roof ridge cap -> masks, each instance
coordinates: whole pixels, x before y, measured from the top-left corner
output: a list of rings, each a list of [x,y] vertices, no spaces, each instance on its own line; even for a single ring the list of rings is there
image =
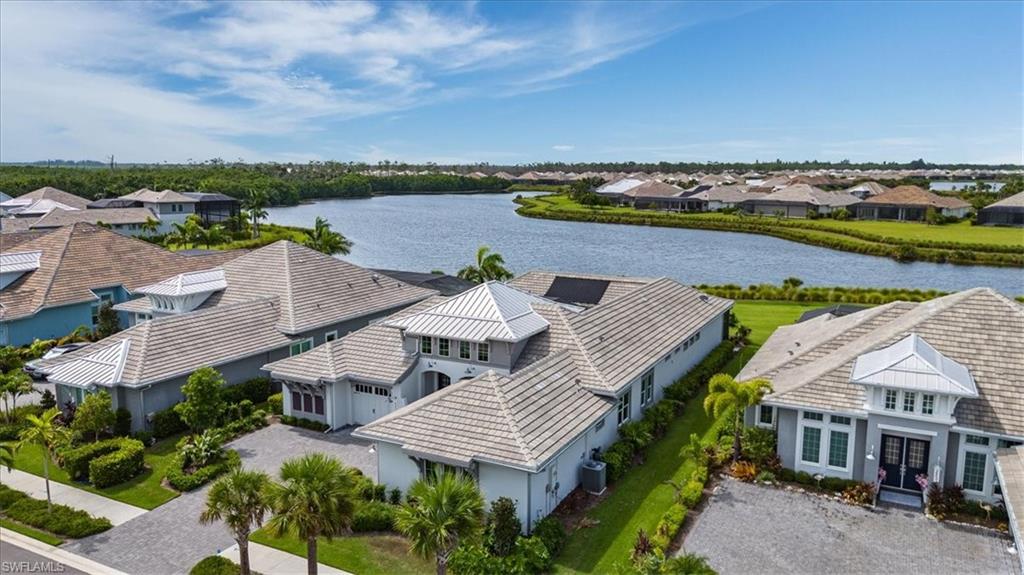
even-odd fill
[[[531,465],[536,465],[536,458],[527,445],[520,428],[508,406],[508,401],[497,380],[495,370],[488,370],[482,378],[488,381],[498,398],[499,406],[506,418],[508,424],[521,451]]]
[[[571,320],[582,315],[582,313],[572,317],[562,317],[566,328],[575,345],[581,354],[588,367],[596,374],[597,378],[604,387],[611,387],[607,379],[602,371],[598,369],[586,347],[576,332]],[[560,308],[559,312],[560,316],[565,311]],[[616,300],[623,298],[616,298]]]
[[[295,330],[294,306],[292,304],[294,296],[292,282],[290,254],[290,242],[285,241],[283,245],[284,255],[285,287],[284,286],[288,304],[288,309],[287,313],[288,325],[289,330]],[[282,309],[285,307],[282,303]]]

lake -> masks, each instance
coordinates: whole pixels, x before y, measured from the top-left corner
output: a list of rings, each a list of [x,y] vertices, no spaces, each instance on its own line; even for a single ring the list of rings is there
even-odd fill
[[[929,185],[930,190],[935,191],[942,191],[944,192],[962,190],[966,188],[972,188],[976,185],[976,181],[932,181]],[[992,193],[998,192],[1006,183],[995,181],[985,181],[991,188]]]
[[[417,271],[441,270],[452,274],[473,260],[478,246],[486,244],[502,254],[513,273],[536,269],[654,277],[668,276],[688,284],[778,284],[787,277],[797,276],[809,285],[830,286],[904,287],[952,291],[985,285],[1011,295],[1024,294],[1024,269],[925,263],[899,263],[889,259],[831,250],[765,236],[730,232],[542,220],[522,217],[514,213],[513,194],[386,195],[365,199],[326,200],[300,206],[268,208],[269,220],[279,224],[312,227],[315,217],[322,216],[355,244],[345,259],[363,267]]]

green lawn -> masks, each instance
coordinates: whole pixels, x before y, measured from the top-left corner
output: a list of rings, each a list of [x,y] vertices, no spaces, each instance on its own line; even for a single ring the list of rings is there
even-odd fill
[[[56,546],[63,543],[62,539],[54,535],[19,523],[5,518],[0,518],[0,527],[13,531],[32,538],[52,546]]]
[[[435,569],[433,562],[421,558],[410,553],[407,541],[399,535],[377,534],[362,534],[336,538],[332,541],[320,540],[318,544],[318,559],[320,563],[360,575],[408,575],[433,573]],[[251,541],[304,557],[306,553],[306,543],[294,537],[274,538],[265,530],[259,530],[253,534]]]
[[[127,482],[112,487],[101,489],[94,488],[89,484],[73,481],[64,470],[50,464],[50,480],[69,485],[119,501],[149,510],[157,507],[176,497],[177,493],[162,486],[161,483],[166,474],[166,470],[173,457],[175,444],[180,436],[171,436],[146,449],[145,460],[147,468],[143,473]],[[35,445],[27,445],[17,451],[14,467],[20,470],[40,476],[43,476],[43,450]]]
[[[752,346],[761,346],[778,326],[794,323],[803,312],[831,305],[826,303],[797,303],[782,301],[761,301],[739,300],[734,303],[733,311],[739,322],[751,329],[750,340]]]

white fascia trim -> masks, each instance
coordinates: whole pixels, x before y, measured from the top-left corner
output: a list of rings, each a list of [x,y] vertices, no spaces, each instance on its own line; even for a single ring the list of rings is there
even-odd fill
[[[892,431],[902,433],[907,433],[932,437],[937,437],[938,433],[934,431],[928,431],[914,428],[878,423],[877,428],[881,430]]]
[[[1018,436],[996,433],[988,431],[983,431],[975,428],[971,428],[955,425],[951,427],[951,431],[962,433],[968,433],[974,435],[978,435],[1000,439],[1008,439],[1012,441],[1020,441],[1024,442],[1024,436]]]

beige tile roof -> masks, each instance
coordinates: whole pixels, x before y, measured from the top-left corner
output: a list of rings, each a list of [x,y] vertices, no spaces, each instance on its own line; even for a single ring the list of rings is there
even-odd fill
[[[274,295],[282,302],[279,330],[291,334],[415,303],[436,294],[433,290],[413,286],[288,241],[282,240],[248,253],[223,265],[227,288],[207,301],[203,307],[208,307]]]
[[[518,276],[507,282],[511,285],[539,296],[544,296],[550,288],[556,277],[605,281],[610,282],[599,303],[604,304],[652,282],[655,278],[632,277],[608,275],[556,272],[534,270]]]
[[[100,222],[113,225],[132,224],[141,224],[151,218],[156,220],[160,220],[149,208],[111,208],[109,209],[91,209],[70,211],[59,209],[52,210],[46,215],[34,221],[31,225],[31,229],[41,229],[62,227],[80,222],[85,222],[93,224]]]
[[[51,200],[80,210],[85,210],[90,200],[81,197],[50,186],[47,186],[19,196],[15,199]]]
[[[8,249],[8,245],[10,238],[5,236],[30,231],[32,226],[39,218],[26,217],[22,218],[14,217],[4,217],[0,219],[0,233],[4,234],[2,249]]]
[[[358,429],[355,436],[399,443],[410,454],[424,454],[466,466],[472,460],[498,463],[532,471],[539,469],[564,446],[582,433],[613,408],[615,400],[590,393],[578,384],[579,368],[568,350],[563,350],[510,377],[490,371],[471,380],[459,382]]]
[[[982,209],[994,208],[1013,207],[1024,207],[1024,192],[1020,192],[991,204]]]
[[[679,187],[655,180],[651,180],[627,190],[624,195],[640,199],[645,198],[653,198],[676,197],[685,191]]]
[[[804,183],[790,184],[760,199],[767,202],[780,202],[805,203],[817,206],[826,206],[837,207],[851,205],[862,201],[847,192],[839,192],[825,191]]]
[[[126,199],[131,199],[147,203],[197,203],[199,200],[184,195],[178,192],[167,189],[158,192],[147,188],[143,188],[134,192],[119,197]]]
[[[860,355],[889,346],[913,333],[923,338],[940,353],[967,367],[975,381],[980,397],[960,399],[955,414],[959,425],[999,434],[1024,436],[1024,384],[1019,376],[1024,370],[1024,307],[988,288],[975,288],[918,304],[897,302],[834,319],[823,316],[802,324],[777,330],[739,374],[739,378],[765,377],[773,382],[774,391],[768,398],[770,403],[854,412],[862,411],[865,399],[863,387],[850,383],[850,375],[855,361]]]
[[[16,244],[9,249],[8,235],[3,236],[3,250],[31,251],[38,250],[43,252],[38,270],[25,275],[4,289],[0,310],[0,318],[10,320],[32,315],[42,308],[98,300],[91,289],[124,285],[130,289],[158,281],[176,273],[209,268],[238,257],[238,252],[228,251],[202,255],[186,256],[169,251],[155,245],[86,223],[77,223]]]
[[[202,366],[217,366],[260,353],[288,346],[292,341],[275,328],[281,308],[275,297],[258,299],[185,314],[162,317],[146,321],[71,353],[39,363],[44,372],[57,371],[67,374],[65,383],[83,385],[81,374],[89,372],[84,365],[79,370],[68,362],[83,363],[98,351],[127,340],[129,344],[122,360],[119,383],[128,386],[139,386],[189,374]]]
[[[878,204],[883,205],[928,206],[953,209],[970,207],[970,204],[958,198],[946,196],[941,196],[913,185],[904,185],[893,188],[886,192],[865,199],[863,204],[870,205]]]

